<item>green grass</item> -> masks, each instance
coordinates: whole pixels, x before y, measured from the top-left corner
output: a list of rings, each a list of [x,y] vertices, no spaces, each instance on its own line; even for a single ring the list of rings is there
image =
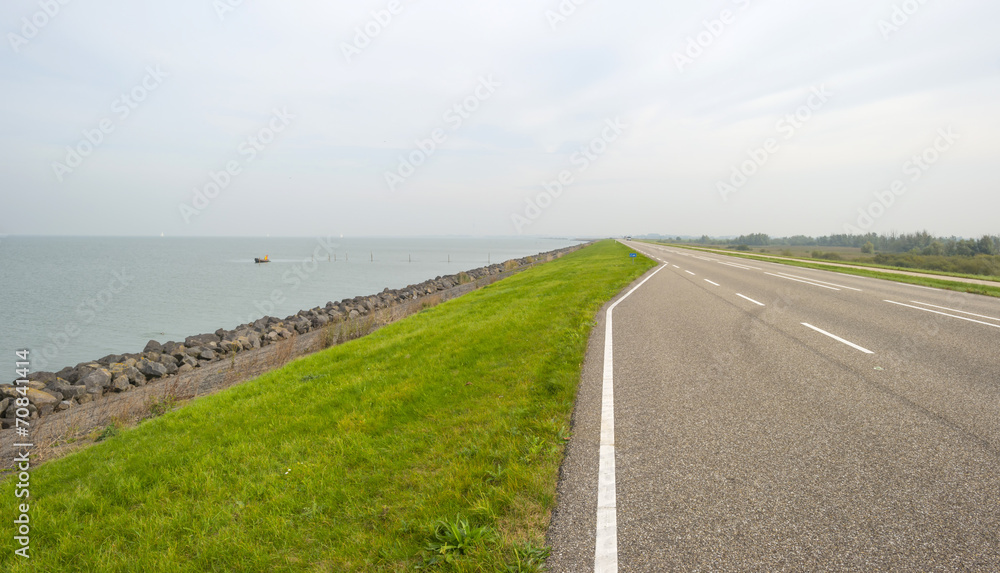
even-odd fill
[[[851,261],[833,261],[837,265],[850,265],[846,267],[773,255],[763,256],[745,253],[726,251],[729,256],[834,272],[950,290],[996,297],[1000,297],[1000,287],[970,283],[951,281],[923,276],[917,276],[880,272],[876,269],[881,268],[944,276],[956,276],[981,280],[989,280],[994,277],[986,277],[970,275],[955,275],[908,268],[882,267],[878,265],[869,265]],[[656,244],[705,252],[714,252],[723,249],[699,247],[655,241],[646,241]]]
[[[599,307],[654,264],[643,257],[632,263],[624,246],[605,241],[392,324],[369,336],[296,361],[279,370],[112,435],[88,449],[41,466],[31,474],[31,562],[15,556],[11,534],[0,539],[0,571],[415,571],[537,571],[545,554],[544,535],[555,500],[556,483],[587,340]],[[0,484],[8,532],[15,504],[13,480]]]

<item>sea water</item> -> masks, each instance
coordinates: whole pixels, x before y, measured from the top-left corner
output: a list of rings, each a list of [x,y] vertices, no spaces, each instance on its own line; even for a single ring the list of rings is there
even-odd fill
[[[149,339],[182,341],[185,337],[250,322],[266,315],[283,317],[333,301],[381,292],[385,288],[399,288],[441,276],[577,244],[574,240],[527,238],[142,238],[7,237],[0,240],[0,347],[6,360],[0,359],[0,383],[14,380],[15,350],[30,349],[31,371],[54,371],[108,355],[141,351]],[[270,264],[255,264],[253,258],[269,256]]]

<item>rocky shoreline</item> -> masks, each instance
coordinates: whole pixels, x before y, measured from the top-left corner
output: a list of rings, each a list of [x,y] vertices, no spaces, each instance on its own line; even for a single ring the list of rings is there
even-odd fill
[[[524,269],[538,262],[551,260],[583,247],[578,245],[474,269],[397,289],[386,289],[375,295],[354,297],[296,313],[283,319],[267,316],[230,330],[220,329],[214,332],[187,337],[183,342],[159,342],[152,339],[140,353],[111,355],[54,372],[33,372],[28,375],[26,394],[30,419],[46,418],[155,383],[165,382],[224,361],[235,363],[237,358],[315,331],[337,326],[338,340],[342,338],[343,326],[440,293],[450,291],[462,285]],[[12,385],[0,385],[0,427],[6,429],[13,426],[18,408],[14,401],[23,395]]]

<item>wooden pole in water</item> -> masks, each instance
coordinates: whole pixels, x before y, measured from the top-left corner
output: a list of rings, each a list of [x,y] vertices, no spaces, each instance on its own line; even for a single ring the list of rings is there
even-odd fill
[[[370,252],[370,262],[373,262],[373,252]]]

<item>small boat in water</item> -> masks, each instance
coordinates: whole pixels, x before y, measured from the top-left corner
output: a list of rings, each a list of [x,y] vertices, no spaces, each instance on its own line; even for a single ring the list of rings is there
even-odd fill
[[[268,263],[270,262],[269,257],[269,255],[267,255],[263,258],[255,258],[254,260],[256,264]]]

